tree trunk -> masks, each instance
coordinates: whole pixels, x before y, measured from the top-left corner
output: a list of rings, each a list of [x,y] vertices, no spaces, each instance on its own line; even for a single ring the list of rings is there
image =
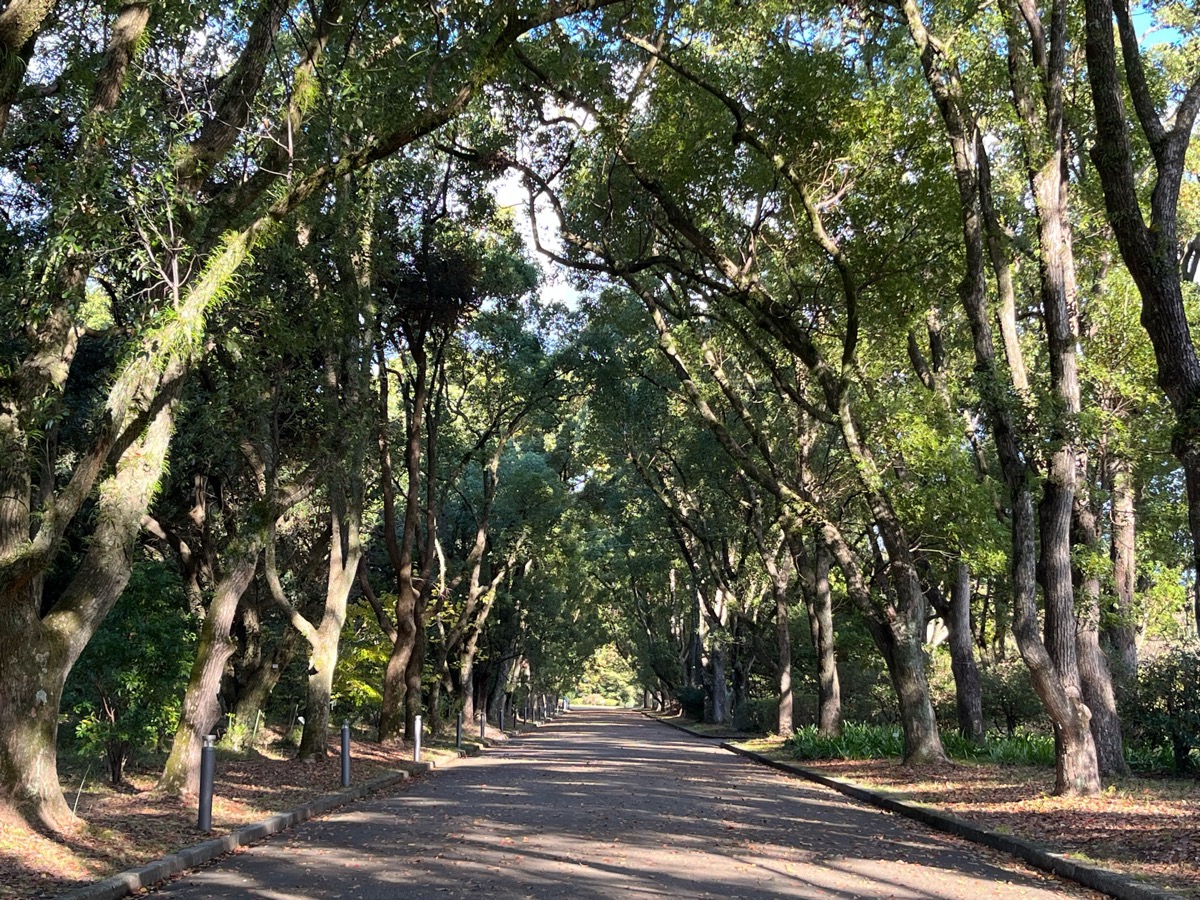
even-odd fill
[[[1193,569],[1200,572],[1200,392],[1200,364],[1184,302],[1179,266],[1178,209],[1181,185],[1197,113],[1195,99],[1175,105],[1168,117],[1160,118],[1145,69],[1145,56],[1130,51],[1137,43],[1136,28],[1126,4],[1116,17],[1123,47],[1119,58],[1114,37],[1114,3],[1110,0],[1084,0],[1087,72],[1095,116],[1095,141],[1090,154],[1103,187],[1107,217],[1129,273],[1137,286],[1142,306],[1140,319],[1154,348],[1158,381],[1172,407],[1177,425],[1172,441],[1172,453],[1180,460],[1185,474]],[[1131,91],[1136,121],[1152,148],[1154,168],[1148,223],[1143,208],[1145,172],[1135,167],[1126,94]],[[1200,628],[1200,590],[1198,586],[1194,610],[1196,627]]]
[[[971,597],[970,570],[966,563],[960,562],[957,567],[946,618],[955,686],[957,719],[960,734],[973,742],[982,742],[985,736],[982,709],[980,677],[974,654],[974,646],[970,612]]]
[[[474,668],[474,646],[470,644],[462,654],[457,665],[456,687],[462,706],[464,722],[469,722],[477,718],[475,699]]]
[[[1122,731],[1111,674],[1100,644],[1101,588],[1100,579],[1095,563],[1100,554],[1100,538],[1097,519],[1087,492],[1079,491],[1076,497],[1072,529],[1074,548],[1083,553],[1084,566],[1074,566],[1073,573],[1077,608],[1076,645],[1081,685],[1085,702],[1092,714],[1091,729],[1096,748],[1099,771],[1102,777],[1124,776],[1130,773],[1124,755]],[[1081,454],[1078,468],[1081,475],[1086,476],[1089,468],[1086,457]]]
[[[423,691],[422,686],[427,640],[424,618],[421,601],[419,599],[414,612],[414,623],[415,627],[412,651],[409,656],[405,672],[405,692],[404,735],[409,742],[415,739],[415,718],[423,714]]]
[[[946,759],[941,743],[925,673],[926,659],[921,640],[900,630],[894,647],[890,668],[891,678],[899,700],[899,707],[904,733],[904,764],[909,765],[921,765],[945,763]]]
[[[288,628],[274,649],[246,674],[245,681],[236,701],[231,728],[228,737],[231,748],[240,752],[251,747],[260,717],[284,670],[294,656],[300,637],[294,629]]]
[[[25,614],[36,609],[36,600],[22,598],[0,607],[0,735],[0,769],[4,783],[3,802],[13,802],[34,824],[56,833],[69,832],[79,823],[64,799],[57,773],[57,732],[62,689],[74,660],[65,641],[46,629],[36,618]],[[18,599],[8,595],[5,600]]]
[[[789,620],[789,608],[786,587],[781,588],[777,585],[775,589],[776,637],[779,673],[778,678],[778,703],[776,733],[783,738],[789,737],[793,734],[794,720],[792,684],[792,656]]]
[[[203,738],[214,730],[220,716],[218,697],[222,678],[228,661],[236,648],[230,633],[240,599],[252,580],[258,563],[260,541],[254,540],[251,545],[233,564],[216,588],[197,643],[196,654],[183,701],[180,719],[169,756],[157,786],[168,795],[194,796],[199,790],[199,765]]]
[[[715,642],[709,652],[709,664],[705,672],[706,687],[708,695],[705,707],[705,721],[712,724],[728,724],[731,717],[730,698],[726,667],[726,650]]]
[[[88,550],[67,586],[45,615],[42,572],[0,584],[0,803],[13,804],[32,822],[55,833],[72,830],[78,821],[63,799],[57,771],[57,734],[62,690],[73,665],[128,583],[136,537],[164,467],[173,421],[172,406],[168,403],[155,415],[143,434],[119,457],[115,473],[100,484],[96,527],[88,542]],[[0,496],[0,554],[11,559],[29,545],[28,510],[17,496]],[[0,466],[0,478],[11,474],[8,466]],[[5,479],[4,488],[15,487]]]
[[[311,652],[306,705],[306,719],[298,753],[301,760],[328,755],[328,728],[332,687],[338,659],[339,645],[351,591],[356,579],[362,555],[359,524],[361,519],[362,487],[357,471],[335,473],[330,484],[330,549],[325,602],[320,625],[310,637]],[[353,465],[355,469],[364,456],[363,448],[356,448]]]
[[[811,600],[807,603],[809,623],[818,664],[818,708],[817,723],[819,733],[823,736],[838,736],[841,732],[841,700],[832,617],[832,593],[829,579],[831,559],[828,551],[822,542],[818,542],[815,566],[815,588]]]
[[[1108,645],[1115,684],[1119,695],[1129,693],[1136,685],[1138,659],[1134,610],[1134,597],[1136,582],[1136,533],[1135,491],[1131,462],[1120,453],[1110,451],[1105,460],[1106,478],[1111,495],[1111,542],[1110,555],[1112,560],[1115,600],[1104,619],[1103,635]]]
[[[415,620],[416,594],[411,585],[407,585],[398,593],[395,607],[397,635],[385,669],[382,697],[379,736],[380,742],[399,739],[405,734],[407,675],[409,664],[415,645],[416,625]]]
[[[297,759],[306,760],[323,757],[329,754],[328,731],[331,715],[331,699],[332,687],[338,656],[340,633],[340,631],[320,633],[316,644],[311,646],[309,660],[310,665],[306,688],[305,719]]]

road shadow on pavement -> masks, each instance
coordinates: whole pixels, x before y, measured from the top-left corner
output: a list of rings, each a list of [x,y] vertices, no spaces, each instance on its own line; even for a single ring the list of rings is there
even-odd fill
[[[364,801],[161,888],[161,896],[191,900],[214,897],[290,898],[507,897],[959,898],[1098,896],[1042,875],[1002,856],[851,801],[827,789],[792,779],[633,713],[589,711],[571,713],[526,736],[415,783],[392,796]]]

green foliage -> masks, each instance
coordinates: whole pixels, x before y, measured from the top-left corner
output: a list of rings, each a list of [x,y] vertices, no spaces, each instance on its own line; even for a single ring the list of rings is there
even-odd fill
[[[798,728],[786,745],[795,758],[816,760],[827,759],[869,759],[902,757],[904,751],[903,736],[900,730],[894,727],[854,723],[847,723],[839,736],[821,736],[814,724]]]
[[[613,644],[608,644],[598,648],[585,665],[574,687],[574,696],[577,702],[586,704],[632,706],[639,701],[639,693],[635,673]]]
[[[799,728],[785,745],[795,758],[815,760],[824,759],[862,760],[903,757],[903,734],[897,727],[850,723],[846,725],[839,736],[821,736],[814,725]],[[985,761],[1004,764],[1050,766],[1054,765],[1054,742],[1051,736],[1023,731],[1011,736],[990,736],[981,744],[974,743],[953,732],[944,732],[941,736],[944,749],[952,759]]]
[[[740,731],[763,734],[776,732],[778,724],[778,699],[773,697],[751,698],[733,709],[732,723],[734,728]]]
[[[122,783],[126,764],[136,755],[160,746],[176,725],[180,710],[180,700],[190,667],[190,651],[195,641],[197,622],[188,612],[183,588],[175,571],[163,563],[147,562],[135,566],[126,590],[79,660],[64,689],[64,708],[69,720],[75,720],[75,733],[85,754],[102,754],[112,784]]]
[[[676,698],[684,715],[699,720],[703,718],[706,698],[706,693],[703,687],[697,686],[686,686],[679,691]]]
[[[375,722],[378,718],[382,697],[383,674],[391,649],[390,642],[380,629],[374,614],[366,604],[350,607],[343,627],[331,698],[335,703],[338,722],[347,717],[352,722]],[[396,598],[385,594],[379,599],[387,609],[393,606]]]
[[[996,661],[980,670],[984,716],[986,720],[1003,729],[1010,736],[1015,736],[1022,726],[1041,726],[1046,720],[1044,709],[1033,689],[1028,670],[1020,659],[1006,659]]]
[[[1200,646],[1192,641],[1171,646],[1139,667],[1138,687],[1127,719],[1133,727],[1134,741],[1142,746],[1141,754],[1161,761],[1168,750],[1175,770],[1182,773],[1200,765],[1200,676]]]

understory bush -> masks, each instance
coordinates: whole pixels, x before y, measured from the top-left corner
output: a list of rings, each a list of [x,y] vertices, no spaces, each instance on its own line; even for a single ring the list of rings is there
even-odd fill
[[[1132,710],[1125,717],[1133,726],[1130,736],[1133,743],[1141,748],[1137,756],[1139,760],[1162,762],[1167,758],[1176,772],[1181,773],[1197,768],[1200,759],[1200,646],[1193,641],[1173,646],[1140,666],[1137,691],[1131,699]]]
[[[902,757],[904,748],[902,731],[893,726],[850,723],[844,726],[841,736],[825,737],[818,734],[815,726],[806,726],[797,730],[786,746],[794,758],[811,760],[830,759],[860,760]],[[989,735],[981,745],[970,741],[955,732],[945,732],[941,735],[943,746],[948,756],[954,759],[984,761],[1007,764],[1036,765],[1054,765],[1054,742],[1050,735],[1019,731],[1012,736],[995,734]]]
[[[786,745],[794,757],[800,759],[850,759],[859,760],[903,756],[903,735],[895,727],[856,723],[848,723],[843,726],[842,734],[835,736],[821,736],[815,726],[811,725],[798,729]]]
[[[734,728],[738,730],[753,733],[771,733],[776,731],[778,727],[778,699],[773,697],[761,697],[747,700],[734,708],[732,722]]]
[[[699,720],[703,718],[706,695],[704,688],[699,686],[689,686],[679,690],[677,697],[682,711],[685,715]]]
[[[190,656],[196,637],[197,622],[188,610],[182,585],[176,570],[160,563],[142,562],[134,566],[127,587],[72,671],[64,690],[63,707],[78,744],[78,752],[91,758],[100,757],[112,784],[122,784],[127,764],[141,754],[159,748],[175,728],[180,710],[180,700],[188,678]]]

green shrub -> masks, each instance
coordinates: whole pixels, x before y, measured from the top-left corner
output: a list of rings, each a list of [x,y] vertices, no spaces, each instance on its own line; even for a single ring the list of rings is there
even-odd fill
[[[681,689],[677,696],[682,712],[687,716],[699,720],[703,720],[706,696],[705,688],[698,686],[690,686]]]
[[[854,723],[845,725],[842,734],[836,737],[821,737],[814,725],[798,729],[786,746],[795,758],[812,760],[823,759],[859,760],[902,757],[904,749],[902,732],[896,727]],[[1006,764],[1050,766],[1054,765],[1054,741],[1050,735],[1019,731],[1014,735],[989,735],[981,745],[970,741],[955,732],[942,733],[941,738],[946,754],[953,759],[986,761]]]
[[[798,729],[786,745],[794,757],[800,759],[841,759],[860,760],[903,756],[903,736],[899,730],[890,726],[849,723],[844,726],[841,734],[835,737],[819,736],[816,726],[811,725]]]
[[[136,564],[125,591],[82,654],[65,685],[63,707],[85,754],[101,754],[112,784],[122,783],[126,764],[136,755],[160,745],[176,726],[191,661],[197,623],[187,611],[184,592],[177,573],[161,563]]]
[[[1003,729],[1009,736],[1015,736],[1023,727],[1037,731],[1049,727],[1045,711],[1033,688],[1027,667],[1020,658],[1000,660],[980,670],[984,718],[996,728]]]
[[[1133,742],[1149,749],[1150,754],[1161,757],[1169,747],[1175,772],[1182,773],[1196,766],[1200,741],[1200,645],[1190,642],[1175,644],[1140,667],[1137,690],[1132,702],[1133,712],[1131,718]]]
[[[778,700],[773,697],[766,697],[747,700],[733,709],[732,723],[734,728],[740,731],[762,734],[775,732],[778,728]]]

